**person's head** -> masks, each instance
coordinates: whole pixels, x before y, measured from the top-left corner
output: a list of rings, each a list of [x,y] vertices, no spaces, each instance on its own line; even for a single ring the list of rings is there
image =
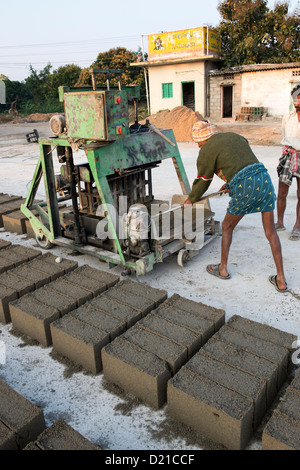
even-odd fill
[[[193,126],[192,131],[192,137],[193,141],[197,143],[198,147],[202,147],[210,137],[218,132],[215,126],[211,123],[205,120],[201,121],[197,121]]]
[[[294,106],[299,113],[300,109],[300,84],[297,84],[292,90],[291,94],[293,101]]]

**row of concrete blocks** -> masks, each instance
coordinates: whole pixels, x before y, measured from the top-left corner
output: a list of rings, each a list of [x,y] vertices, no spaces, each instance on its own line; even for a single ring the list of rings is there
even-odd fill
[[[235,316],[225,326],[225,312],[175,295],[168,299],[166,291],[149,287],[129,280],[120,282],[117,276],[83,266],[78,268],[71,264],[69,273],[9,303],[9,314],[15,327],[46,346],[52,345],[55,350],[94,373],[103,372],[106,378],[155,408],[159,408],[167,402],[168,413],[197,431],[228,448],[244,448],[286,378],[290,349],[295,337],[270,327]]]
[[[46,427],[43,411],[9,386],[4,381],[0,380],[0,450],[101,450],[101,448],[95,445],[70,426],[64,420],[59,419],[53,423],[50,427]]]

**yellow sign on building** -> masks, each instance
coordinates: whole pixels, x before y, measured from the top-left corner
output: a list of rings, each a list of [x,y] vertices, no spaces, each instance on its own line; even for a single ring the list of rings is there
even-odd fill
[[[205,27],[196,28],[183,30],[150,35],[148,35],[148,61],[171,59],[187,57],[201,56],[210,55],[219,56],[221,52],[221,39],[219,34]]]

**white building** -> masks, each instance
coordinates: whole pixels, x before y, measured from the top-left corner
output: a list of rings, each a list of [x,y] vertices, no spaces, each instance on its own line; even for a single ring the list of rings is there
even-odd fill
[[[6,104],[6,90],[5,83],[4,81],[0,79],[0,104]]]

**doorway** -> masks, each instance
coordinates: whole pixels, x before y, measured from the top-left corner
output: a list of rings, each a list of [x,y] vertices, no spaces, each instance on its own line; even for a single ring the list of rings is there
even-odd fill
[[[195,111],[195,87],[194,82],[182,82],[182,102],[183,106],[185,106]]]
[[[234,86],[231,85],[227,86],[223,86],[222,89],[222,118],[232,118],[233,114],[233,87]]]

